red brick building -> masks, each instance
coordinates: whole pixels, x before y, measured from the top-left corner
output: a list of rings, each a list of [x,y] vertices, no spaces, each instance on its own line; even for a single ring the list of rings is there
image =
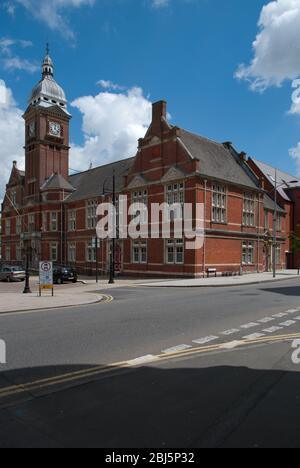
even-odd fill
[[[129,239],[117,241],[115,259],[117,270],[124,275],[142,275],[195,277],[204,275],[209,268],[216,268],[219,273],[230,272],[234,273],[271,270],[272,266],[272,247],[274,204],[274,186],[268,173],[275,170],[237,152],[231,143],[219,143],[194,134],[168,123],[166,103],[162,101],[154,104],[152,122],[144,138],[140,139],[135,157],[73,175],[69,175],[69,127],[71,118],[64,92],[54,79],[52,59],[47,54],[44,60],[42,80],[34,87],[25,115],[25,172],[20,171],[15,161],[2,206],[2,262],[18,264],[23,261],[24,253],[29,244],[32,268],[37,268],[39,260],[49,260],[64,264],[74,264],[79,272],[92,275],[96,269],[96,250],[93,242],[97,220],[96,211],[98,204],[103,201],[103,188],[106,193],[112,188],[112,178],[115,173],[117,195],[125,194],[131,202],[144,202],[150,207],[152,203],[202,203],[205,208],[205,240],[202,249],[186,250],[186,239]],[[280,173],[277,210],[278,214],[276,256],[277,268],[294,267],[300,261],[290,251],[289,234],[300,221],[299,209],[300,183],[287,184],[291,176]],[[102,240],[97,254],[100,271],[106,272],[108,268],[110,243]]]

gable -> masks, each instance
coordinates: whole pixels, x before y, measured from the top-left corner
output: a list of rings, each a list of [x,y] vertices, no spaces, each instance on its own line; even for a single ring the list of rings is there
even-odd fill
[[[146,186],[148,183],[145,178],[141,175],[136,175],[133,180],[129,183],[128,188],[131,189],[140,188]]]
[[[166,183],[176,181],[185,178],[186,175],[180,170],[174,166],[172,167],[171,167],[163,177],[161,180],[162,183]]]
[[[11,173],[7,186],[9,188],[20,185],[22,184],[22,180],[23,178],[16,166],[14,166],[11,172]]]

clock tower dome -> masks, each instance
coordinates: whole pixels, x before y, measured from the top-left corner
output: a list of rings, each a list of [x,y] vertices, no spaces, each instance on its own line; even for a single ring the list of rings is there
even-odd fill
[[[57,83],[54,78],[54,67],[53,62],[49,54],[49,48],[47,44],[46,54],[42,64],[42,78],[32,90],[29,100],[29,106],[24,114],[25,126],[25,179],[26,195],[27,201],[40,201],[41,192],[41,188],[48,179],[54,174],[58,174],[68,181],[69,169],[69,124],[71,117],[67,109],[67,102],[65,94],[63,90]]]

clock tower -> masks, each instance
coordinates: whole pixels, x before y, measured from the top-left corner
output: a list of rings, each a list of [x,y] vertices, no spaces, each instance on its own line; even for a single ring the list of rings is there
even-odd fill
[[[67,109],[67,102],[65,94],[63,90],[57,83],[54,78],[54,66],[47,47],[46,54],[42,66],[42,77],[38,84],[33,88],[29,101],[29,106],[24,114],[25,126],[25,196],[28,202],[39,202],[41,197],[41,188],[48,179],[54,174],[60,174],[67,182],[69,174],[69,124],[71,117]]]

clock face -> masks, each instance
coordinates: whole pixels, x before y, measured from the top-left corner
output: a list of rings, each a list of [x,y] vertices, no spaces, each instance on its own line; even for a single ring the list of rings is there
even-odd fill
[[[61,135],[61,125],[59,123],[51,122],[49,124],[49,131],[50,135],[57,136],[55,137],[60,137]]]
[[[34,137],[35,135],[35,123],[34,121],[30,123],[29,126],[29,135],[30,137]]]

